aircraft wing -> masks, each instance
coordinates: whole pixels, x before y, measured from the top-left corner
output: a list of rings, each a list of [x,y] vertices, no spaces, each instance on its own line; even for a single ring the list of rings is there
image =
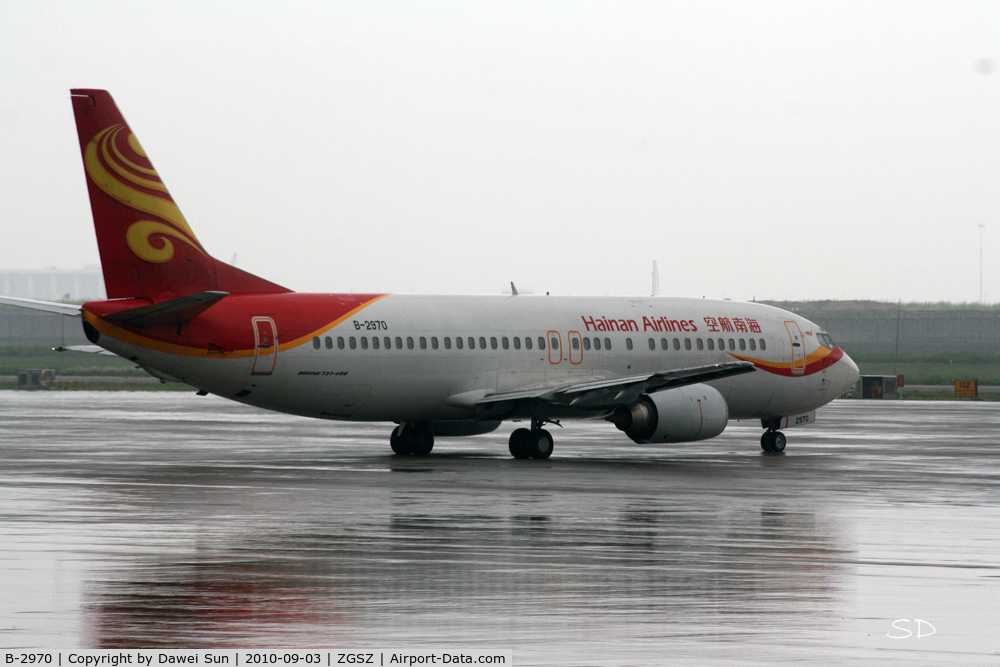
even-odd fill
[[[74,304],[57,303],[12,297],[0,296],[0,305],[6,305],[43,311],[71,317],[81,318],[82,307]]]
[[[563,383],[558,385],[497,393],[484,396],[475,401],[475,407],[481,409],[492,409],[506,403],[511,404],[534,402],[555,406],[573,407],[583,409],[606,409],[635,402],[643,394],[724,378],[755,371],[754,365],[749,362],[737,361],[629,376],[614,379],[590,380]]]

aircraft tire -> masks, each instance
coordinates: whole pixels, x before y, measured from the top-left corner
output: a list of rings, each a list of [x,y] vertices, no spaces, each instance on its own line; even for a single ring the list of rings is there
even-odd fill
[[[390,436],[390,445],[394,453],[398,455],[406,455],[410,453],[406,445],[406,439],[402,434],[404,425],[400,423],[392,432]]]
[[[410,433],[411,443],[411,453],[416,456],[426,456],[430,454],[433,448],[434,440],[433,433],[428,425],[422,424],[411,429]]]
[[[761,437],[760,443],[762,450],[766,452],[770,452],[774,451],[773,446],[774,448],[773,439],[774,431],[765,431]]]
[[[539,429],[530,433],[530,440],[528,440],[530,447],[530,458],[541,460],[548,459],[551,455],[554,448],[554,442],[550,433],[544,429]]]
[[[779,431],[774,431],[771,443],[772,448],[771,451],[776,453],[783,452],[786,446],[786,436]]]
[[[512,456],[517,459],[525,459],[530,458],[530,441],[532,434],[530,430],[523,428],[518,428],[511,433],[509,441],[509,450]]]

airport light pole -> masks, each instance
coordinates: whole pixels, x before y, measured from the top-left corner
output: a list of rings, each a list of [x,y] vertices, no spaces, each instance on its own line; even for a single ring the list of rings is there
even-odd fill
[[[983,229],[986,224],[978,224],[980,232],[980,259],[979,292],[979,303],[983,303]]]

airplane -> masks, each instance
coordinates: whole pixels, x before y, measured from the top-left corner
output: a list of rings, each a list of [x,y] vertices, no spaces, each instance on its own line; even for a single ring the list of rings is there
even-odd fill
[[[266,409],[321,419],[394,422],[388,443],[398,456],[428,456],[436,438],[487,434],[508,420],[525,422],[509,436],[508,450],[515,459],[549,459],[555,443],[545,426],[569,419],[607,420],[636,443],[689,443],[719,436],[730,420],[761,420],[763,452],[782,453],[787,443],[782,429],[814,422],[816,410],[855,385],[859,368],[822,328],[792,312],[757,303],[699,298],[520,295],[512,282],[510,295],[478,296],[295,292],[216,259],[201,245],[107,90],[73,88],[71,95],[108,299],[77,305],[0,297],[0,302],[78,318],[91,345],[78,348],[120,355],[164,381],[179,381],[210,394]]]

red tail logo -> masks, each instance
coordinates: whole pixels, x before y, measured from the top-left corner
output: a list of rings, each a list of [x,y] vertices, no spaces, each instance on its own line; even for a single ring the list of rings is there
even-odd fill
[[[273,293],[287,290],[213,259],[201,245],[107,91],[74,89],[72,97],[108,297],[123,298],[171,299],[199,292],[219,290],[234,293]]]
[[[207,255],[169,194],[135,137],[124,124],[118,124],[99,132],[86,147],[84,153],[85,168],[92,182],[105,193],[123,205],[148,216],[154,216],[156,220],[140,220],[131,224],[126,231],[127,245],[137,257],[151,263],[169,262],[174,256],[174,245],[168,237],[179,239],[202,254]],[[157,235],[159,247],[154,247],[150,240]]]

